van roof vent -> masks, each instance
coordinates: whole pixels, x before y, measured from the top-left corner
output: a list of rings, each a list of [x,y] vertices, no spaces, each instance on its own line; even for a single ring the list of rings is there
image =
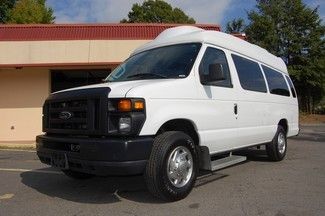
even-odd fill
[[[179,36],[196,32],[200,32],[205,30],[197,27],[191,26],[180,26],[178,27],[170,28],[165,30],[157,36],[155,40],[162,40],[174,37]]]

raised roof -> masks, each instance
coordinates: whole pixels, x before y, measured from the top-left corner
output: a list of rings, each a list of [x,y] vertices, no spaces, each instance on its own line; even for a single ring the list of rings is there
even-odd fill
[[[217,31],[205,30],[197,27],[191,26],[180,26],[165,30],[160,34],[152,41],[140,47],[134,51],[132,55],[150,49],[157,47],[170,45],[174,44],[194,42],[198,42],[210,44],[217,46],[248,57],[271,67],[287,74],[288,72],[286,66],[284,62],[281,58],[277,57],[266,50],[258,46],[241,39],[232,35]]]

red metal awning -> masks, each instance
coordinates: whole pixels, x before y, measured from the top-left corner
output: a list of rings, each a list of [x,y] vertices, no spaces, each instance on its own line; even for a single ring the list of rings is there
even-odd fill
[[[137,23],[135,24],[22,24],[6,24],[0,25],[0,41],[33,41],[56,40],[118,40],[130,40],[134,39],[143,40],[150,40],[155,38],[160,33],[166,29],[177,26],[183,25],[185,24],[167,24],[145,23],[141,24]],[[195,24],[194,26],[209,30],[220,31],[220,26],[212,24]]]

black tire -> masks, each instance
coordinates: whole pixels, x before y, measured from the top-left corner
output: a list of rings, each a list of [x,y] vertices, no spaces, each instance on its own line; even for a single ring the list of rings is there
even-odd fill
[[[185,198],[191,191],[194,185],[198,171],[198,159],[196,149],[193,141],[190,136],[182,132],[176,131],[169,131],[157,136],[154,141],[152,151],[146,167],[145,175],[145,179],[149,192],[160,199],[167,201],[176,201]],[[188,173],[187,178],[181,179],[185,185],[177,187],[173,184],[168,175],[168,170],[166,169],[171,169],[168,163],[172,153],[178,150],[181,151],[185,149],[186,157],[182,163],[188,159],[191,158],[193,162],[191,168],[187,167],[185,169],[185,173]],[[189,157],[189,153],[191,154]]]
[[[77,172],[78,171],[66,170],[62,170],[63,173],[67,176],[74,179],[80,179],[80,180],[84,179],[88,179],[93,177],[93,175],[85,173]]]
[[[287,141],[286,132],[283,127],[279,125],[276,133],[273,139],[270,143],[266,145],[266,150],[268,157],[271,161],[279,161],[283,160],[286,155],[287,149]],[[283,144],[279,144],[279,139],[282,139],[278,137],[280,137],[281,135],[284,143]],[[281,147],[282,145],[283,147],[283,148]]]

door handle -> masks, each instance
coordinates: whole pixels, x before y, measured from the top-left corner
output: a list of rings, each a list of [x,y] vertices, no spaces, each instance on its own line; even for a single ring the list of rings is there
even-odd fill
[[[237,115],[238,115],[238,106],[236,102],[234,105],[234,114]]]

